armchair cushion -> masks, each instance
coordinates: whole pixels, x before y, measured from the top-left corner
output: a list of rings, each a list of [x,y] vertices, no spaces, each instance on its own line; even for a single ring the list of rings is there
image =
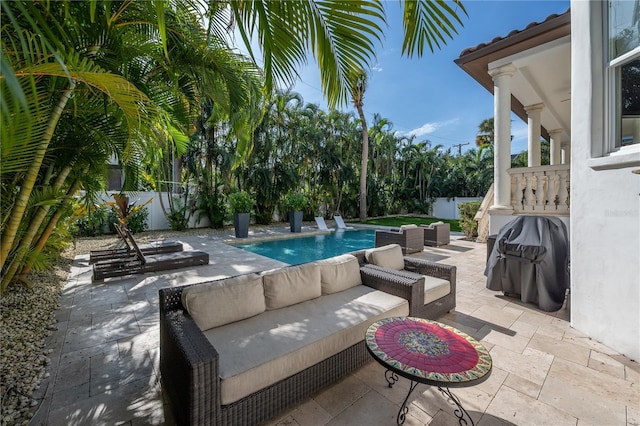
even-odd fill
[[[403,270],[405,265],[401,247],[397,244],[391,244],[384,246],[370,249],[365,252],[365,258],[367,262],[382,267],[397,270]]]
[[[425,280],[424,287],[424,303],[425,305],[450,294],[451,290],[451,286],[449,281],[444,279],[434,277],[427,275],[423,275]]]

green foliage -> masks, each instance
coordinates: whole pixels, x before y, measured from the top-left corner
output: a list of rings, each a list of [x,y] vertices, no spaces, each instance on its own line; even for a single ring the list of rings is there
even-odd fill
[[[172,207],[169,212],[166,216],[169,223],[170,228],[175,231],[183,231],[188,229],[189,219],[187,206],[178,199],[174,197],[172,204]]]
[[[288,192],[283,199],[283,206],[286,211],[303,211],[309,204],[307,197],[303,194],[298,192]]]
[[[245,191],[241,190],[230,194],[228,198],[230,208],[233,213],[251,213],[255,204],[255,200]]]
[[[75,237],[89,237],[103,235],[107,226],[108,210],[108,206],[98,206],[97,208],[89,210],[85,210],[83,214],[70,225],[70,232]]]
[[[467,238],[474,238],[478,236],[478,222],[474,218],[481,205],[481,201],[472,201],[470,202],[462,203],[458,205],[459,211],[460,221],[460,225]]]
[[[126,227],[133,233],[138,233],[143,232],[149,229],[148,224],[148,220],[149,212],[147,208],[138,209],[132,214],[128,218]],[[118,220],[118,216],[111,210],[108,214],[108,219],[109,229],[112,234],[116,232],[114,225]]]
[[[211,192],[201,191],[197,199],[196,209],[200,214],[197,219],[198,223],[202,214],[209,219],[210,227],[218,229],[224,227],[224,222],[227,217],[223,194],[216,191]]]

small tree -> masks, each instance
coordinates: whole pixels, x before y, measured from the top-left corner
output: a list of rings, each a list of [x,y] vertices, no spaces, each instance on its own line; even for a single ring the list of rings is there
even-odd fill
[[[150,199],[146,202],[137,206],[135,202],[129,203],[128,195],[121,193],[113,195],[115,201],[104,203],[109,206],[115,214],[120,225],[125,228],[128,226],[128,222],[140,211],[148,204],[151,203],[152,199]]]
[[[474,238],[478,236],[478,222],[474,219],[476,214],[480,207],[481,202],[477,201],[471,201],[473,202],[462,203],[458,205],[460,216],[459,221],[461,227],[467,238]]]

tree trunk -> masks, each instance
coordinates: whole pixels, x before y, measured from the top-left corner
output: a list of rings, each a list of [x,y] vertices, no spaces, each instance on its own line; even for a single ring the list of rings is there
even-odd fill
[[[35,237],[50,208],[49,204],[39,207],[29,223],[27,231],[23,237],[19,241],[15,256],[10,265],[7,269],[2,279],[1,285],[3,290],[7,287],[12,280],[18,269],[22,268],[23,264],[24,258],[31,248],[31,244]],[[59,174],[53,184],[52,189],[59,191],[71,170],[71,166],[66,166]]]
[[[50,219],[46,227],[42,232],[38,241],[34,247],[34,251],[37,253],[41,252],[45,245],[49,237],[57,225],[58,221],[62,216],[65,207],[70,203],[73,196],[81,187],[81,182],[79,178],[75,181],[67,192],[67,195],[62,202],[58,209]],[[27,274],[31,271],[32,265],[31,263],[27,263],[22,270],[18,279],[24,280]]]
[[[75,88],[76,82],[71,80],[68,88],[63,91],[58,102],[52,110],[47,127],[43,135],[30,167],[25,175],[21,185],[20,191],[10,214],[10,218],[4,231],[1,236],[0,253],[0,269],[3,269],[23,218],[41,166],[59,119]],[[3,279],[0,290],[4,291],[8,282]]]
[[[361,122],[362,130],[362,156],[361,161],[360,184],[360,202],[359,217],[360,221],[366,220],[367,216],[367,176],[368,154],[368,131],[363,109],[361,105],[356,105]]]

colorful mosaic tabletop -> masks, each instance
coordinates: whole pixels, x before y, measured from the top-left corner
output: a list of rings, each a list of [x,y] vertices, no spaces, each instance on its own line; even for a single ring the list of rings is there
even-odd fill
[[[366,343],[371,353],[386,365],[401,373],[405,373],[422,382],[447,386],[458,384],[460,386],[482,379],[490,373],[492,366],[492,360],[486,348],[472,337],[448,325],[420,318],[408,317],[392,317],[375,322],[366,331]]]

